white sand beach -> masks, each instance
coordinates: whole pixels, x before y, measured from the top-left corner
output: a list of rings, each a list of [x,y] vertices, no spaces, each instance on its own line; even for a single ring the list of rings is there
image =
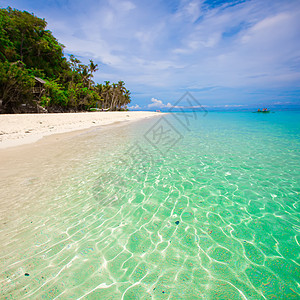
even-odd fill
[[[35,142],[45,136],[59,133],[63,133],[86,129],[96,126],[102,126],[122,122],[135,121],[151,117],[157,116],[161,113],[145,111],[131,111],[129,112],[94,112],[72,113],[35,114],[22,114],[0,115],[0,149],[12,147]]]

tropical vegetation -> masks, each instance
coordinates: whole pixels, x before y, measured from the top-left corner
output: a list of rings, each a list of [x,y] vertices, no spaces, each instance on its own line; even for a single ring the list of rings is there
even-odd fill
[[[93,110],[125,110],[130,102],[130,91],[126,89],[124,82],[112,83],[106,81],[102,84],[93,82],[94,73],[98,70],[98,65],[91,60],[88,65],[83,64],[79,59],[72,55],[67,60],[63,51],[64,47],[53,35],[50,31],[46,29],[47,23],[45,19],[41,19],[36,16],[25,11],[9,8],[0,10],[0,113],[6,113],[37,112],[35,111],[63,112]]]

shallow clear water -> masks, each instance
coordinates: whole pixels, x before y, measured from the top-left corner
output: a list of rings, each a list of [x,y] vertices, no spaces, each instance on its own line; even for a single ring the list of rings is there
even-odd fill
[[[200,113],[195,116],[171,115],[109,129],[98,129],[44,148],[35,148],[30,159],[20,159],[16,162],[10,161],[11,169],[4,165],[0,171],[1,179],[0,230],[0,280],[1,298],[8,299],[275,299],[300,299],[299,203],[300,183],[300,112],[279,112],[267,114],[238,113]]]

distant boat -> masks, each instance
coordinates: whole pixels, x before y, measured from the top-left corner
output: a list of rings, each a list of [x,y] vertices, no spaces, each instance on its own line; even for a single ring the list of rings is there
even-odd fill
[[[271,111],[266,108],[262,109],[264,110],[259,109],[256,111],[252,113],[271,113],[269,112]]]
[[[268,110],[266,111],[256,111],[252,113],[270,113],[272,111]]]

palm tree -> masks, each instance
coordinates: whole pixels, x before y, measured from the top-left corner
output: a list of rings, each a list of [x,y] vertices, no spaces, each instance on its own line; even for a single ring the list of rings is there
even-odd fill
[[[100,69],[96,68],[99,66],[96,64],[94,64],[93,60],[90,60],[90,63],[88,67],[89,67],[88,71],[90,72],[90,77],[93,78],[93,73],[94,73]],[[89,83],[88,87],[90,88],[91,86],[92,80],[90,80]]]
[[[116,83],[110,84],[110,81],[105,81],[105,84],[97,84],[95,88],[94,89],[100,97],[100,98],[103,102],[102,103],[102,108],[106,109],[115,110],[120,110],[125,106],[130,103],[130,91],[125,88],[125,84],[123,81],[119,81],[116,85]]]
[[[104,108],[108,108],[109,101],[111,90],[111,88],[110,81],[105,81],[105,86],[103,88],[103,97],[105,100],[104,104]]]

